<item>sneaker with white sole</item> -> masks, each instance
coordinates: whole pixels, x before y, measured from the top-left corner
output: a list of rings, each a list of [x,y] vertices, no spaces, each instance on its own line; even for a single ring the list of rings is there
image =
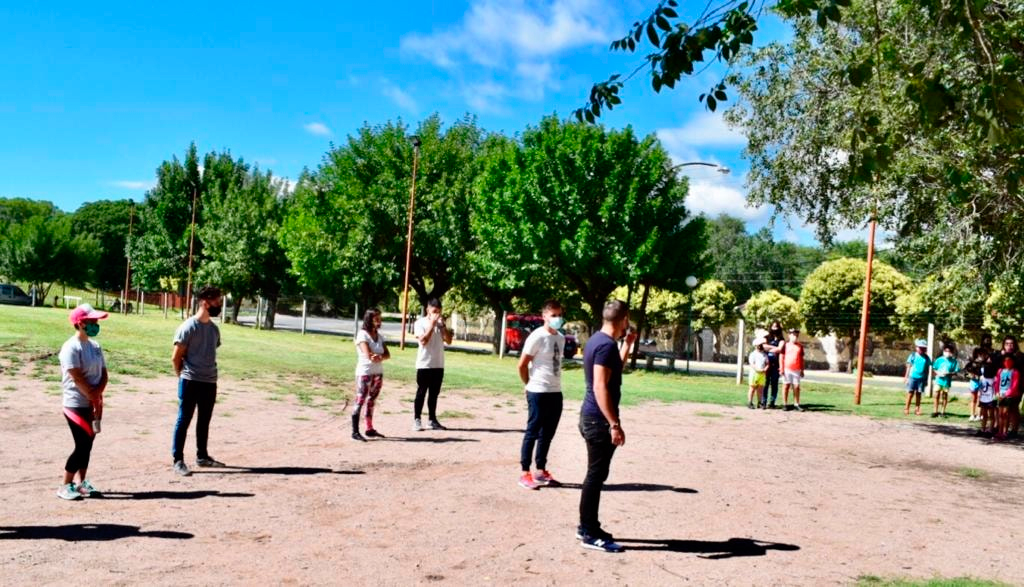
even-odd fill
[[[431,430],[446,430],[448,429],[439,422],[439,421],[435,419],[436,420],[431,420],[429,424]]]
[[[173,470],[177,475],[185,477],[191,476],[192,472],[188,467],[183,460],[174,461]]]
[[[541,470],[533,476],[534,481],[541,486],[547,486],[556,487],[560,485],[558,481],[554,479],[550,472],[546,470]]]
[[[597,550],[609,553],[619,553],[623,551],[623,547],[616,542],[599,537],[591,537],[587,536],[582,539],[581,544],[582,547],[588,549]]]
[[[55,494],[60,498],[66,500],[76,500],[81,499],[81,495],[77,490],[75,484],[73,483],[62,484]]]
[[[530,472],[524,472],[519,479],[518,484],[519,486],[529,490],[539,490],[540,486],[535,480]]]
[[[98,496],[100,495],[100,491],[88,480],[83,480],[77,487],[78,493],[85,497]]]
[[[211,468],[223,468],[227,466],[223,463],[209,456],[208,456],[204,458],[198,458],[196,462],[198,467]]]
[[[424,430],[424,429],[422,425],[421,419],[417,418],[418,419],[414,419],[414,423],[412,427],[412,431],[419,432]]]

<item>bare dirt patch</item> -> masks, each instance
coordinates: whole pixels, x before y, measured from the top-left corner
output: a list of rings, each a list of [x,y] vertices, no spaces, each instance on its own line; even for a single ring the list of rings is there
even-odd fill
[[[698,404],[648,404],[623,410],[628,443],[616,455],[602,507],[603,522],[629,550],[617,556],[582,550],[574,540],[579,484],[585,470],[585,447],[575,427],[577,402],[568,402],[549,465],[566,487],[530,492],[516,486],[524,404],[482,393],[445,390],[439,409],[472,418],[448,419],[449,432],[411,432],[411,389],[387,383],[378,406],[377,428],[389,438],[362,444],[349,440],[348,417],[317,397],[314,407],[233,381],[223,382],[211,432],[211,453],[234,468],[199,471],[190,478],[175,477],[170,470],[170,435],[176,409],[173,379],[126,379],[109,390],[103,431],[97,441],[89,476],[107,497],[66,503],[54,495],[71,440],[54,386],[8,370],[0,379],[0,439],[4,465],[0,560],[6,581],[24,584],[82,583],[87,584],[463,584],[668,584],[803,585],[848,584],[860,575],[923,577],[968,575],[1017,583],[1024,574],[1021,556],[1020,495],[1024,494],[1024,451],[1020,445],[996,445],[941,427],[812,413],[759,412]],[[976,478],[962,473],[968,469],[984,472]]]

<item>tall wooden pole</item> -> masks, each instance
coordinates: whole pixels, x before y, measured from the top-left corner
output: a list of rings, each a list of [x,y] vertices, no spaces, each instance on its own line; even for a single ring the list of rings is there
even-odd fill
[[[876,222],[873,217],[870,223],[867,258],[867,263],[862,311],[862,315],[858,348],[858,365],[854,403],[860,406],[861,402],[864,368],[865,349],[867,340],[872,271]]]
[[[127,260],[126,267],[126,275],[124,293],[122,297],[121,310],[122,313],[126,313],[127,309],[127,302],[129,286],[131,258],[130,254],[131,246],[131,239],[133,226],[134,212],[134,203],[132,203],[130,210],[130,220],[126,256]]]
[[[192,282],[193,254],[194,244],[195,224],[196,210],[197,190],[194,186],[193,193],[191,230],[189,248],[188,273],[186,291],[186,316],[191,315],[192,293]]]
[[[417,173],[419,150],[420,143],[418,138],[414,137],[414,143],[412,177],[408,214],[407,246],[406,257],[404,283],[404,296],[402,316],[402,331],[400,343],[400,349],[405,350],[406,323],[408,314],[409,290],[409,282],[413,236],[413,217],[415,198],[416,179]]]

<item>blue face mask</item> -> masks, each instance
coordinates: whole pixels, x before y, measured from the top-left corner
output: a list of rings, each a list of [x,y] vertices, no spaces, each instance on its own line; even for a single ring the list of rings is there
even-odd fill
[[[550,317],[548,323],[551,328],[558,330],[564,325],[564,318],[560,316],[556,317]]]
[[[97,323],[87,323],[83,325],[83,329],[87,336],[94,337],[98,335],[100,331],[100,325]]]

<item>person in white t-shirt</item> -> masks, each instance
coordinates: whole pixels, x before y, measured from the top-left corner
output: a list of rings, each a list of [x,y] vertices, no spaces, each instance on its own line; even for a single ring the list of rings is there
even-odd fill
[[[557,487],[558,483],[547,469],[547,455],[559,423],[563,408],[563,397],[561,389],[561,375],[565,338],[559,330],[564,325],[563,310],[558,300],[547,300],[543,307],[544,325],[532,331],[523,344],[518,365],[519,375],[524,384],[528,408],[528,419],[521,450],[522,472],[518,484],[527,489],[535,490],[548,485]],[[538,471],[535,475],[531,473],[531,462],[535,462]]]
[[[62,377],[63,399],[63,412],[71,431],[75,445],[74,451],[67,459],[64,470],[63,482],[57,492],[58,497],[67,500],[77,500],[84,496],[99,495],[98,491],[87,478],[87,474],[96,433],[100,431],[104,391],[108,382],[108,374],[101,346],[92,338],[99,334],[100,328],[98,321],[109,316],[106,312],[98,311],[88,304],[81,304],[70,313],[69,320],[77,332],[62,345],[59,355]],[[74,480],[77,473],[80,483],[75,485]]]
[[[360,413],[365,403],[366,437],[384,438],[373,426],[373,412],[376,400],[382,388],[383,374],[382,362],[391,357],[380,329],[382,321],[379,308],[372,308],[365,311],[363,323],[354,340],[357,350],[357,361],[355,370],[356,388],[355,403],[352,415],[352,436],[354,440],[366,442],[366,438],[359,431]]]
[[[414,403],[414,432],[423,430],[421,419],[424,400],[427,404],[430,428],[434,430],[445,430],[446,428],[437,420],[436,407],[444,375],[444,345],[452,342],[452,333],[446,328],[443,316],[441,302],[434,297],[427,302],[426,315],[418,319],[414,325],[414,334],[419,344],[416,361],[417,375],[416,374],[417,390]]]

